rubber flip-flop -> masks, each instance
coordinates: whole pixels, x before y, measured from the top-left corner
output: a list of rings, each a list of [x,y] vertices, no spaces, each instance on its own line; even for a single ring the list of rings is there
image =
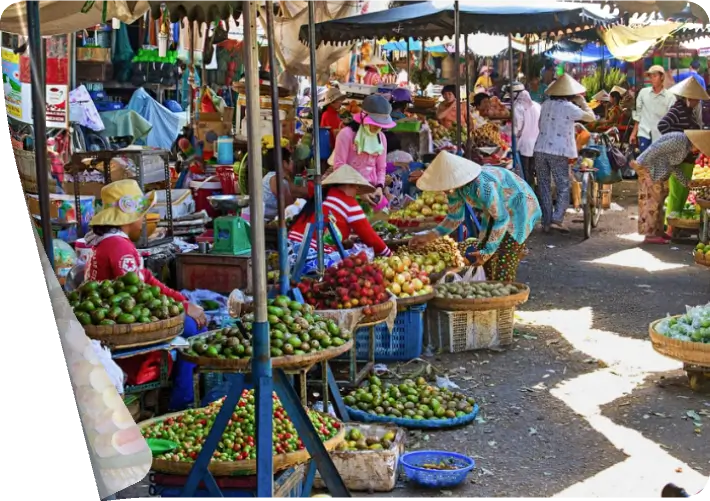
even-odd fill
[[[643,243],[648,244],[661,245],[665,245],[669,243],[669,241],[664,239],[663,237],[648,237],[644,239]]]

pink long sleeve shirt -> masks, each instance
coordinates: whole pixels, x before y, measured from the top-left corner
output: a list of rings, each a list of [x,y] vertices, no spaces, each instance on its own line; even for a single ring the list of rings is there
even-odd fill
[[[349,165],[359,172],[364,178],[374,186],[384,186],[386,173],[386,160],[387,144],[385,134],[380,132],[379,137],[383,147],[383,152],[378,155],[372,155],[365,153],[357,153],[354,140],[356,134],[351,127],[344,127],[336,137],[334,153],[334,162],[333,166],[336,171],[341,165]]]

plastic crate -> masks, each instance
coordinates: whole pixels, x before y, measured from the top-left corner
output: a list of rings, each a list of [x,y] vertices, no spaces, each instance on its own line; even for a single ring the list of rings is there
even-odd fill
[[[392,332],[388,332],[386,324],[377,325],[375,329],[375,360],[380,361],[407,361],[421,356],[423,343],[424,315],[426,308],[426,304],[409,307],[403,311],[398,312]],[[356,330],[356,351],[358,360],[367,360],[369,355],[369,326]]]
[[[510,345],[513,340],[513,333],[515,314],[515,307],[497,310],[483,311],[454,311],[430,310],[428,317],[429,342],[435,349],[439,349],[454,353]]]

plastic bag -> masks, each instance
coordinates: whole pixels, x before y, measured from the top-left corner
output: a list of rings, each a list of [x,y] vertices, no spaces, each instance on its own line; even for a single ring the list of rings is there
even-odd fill
[[[465,273],[463,275],[453,272],[448,272],[438,281],[436,285],[449,283],[464,282],[466,283],[482,281],[486,281],[485,271],[482,266],[472,266],[467,268]]]
[[[123,396],[124,390],[124,384],[126,376],[122,369],[120,368],[112,358],[111,351],[107,348],[102,346],[100,342],[96,340],[92,340],[91,345],[94,352],[97,356],[100,362],[106,371],[109,378],[119,394]]]
[[[233,318],[240,318],[243,306],[246,302],[246,297],[242,291],[238,289],[234,289],[230,295],[227,302],[228,304],[228,308],[229,316]]]

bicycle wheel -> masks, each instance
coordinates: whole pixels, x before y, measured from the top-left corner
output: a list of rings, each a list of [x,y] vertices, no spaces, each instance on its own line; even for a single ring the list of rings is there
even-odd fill
[[[596,181],[592,180],[593,191],[594,195],[593,199],[594,201],[591,208],[592,212],[591,221],[592,228],[596,228],[599,224],[600,218],[602,211],[602,205],[603,191],[600,186]]]
[[[582,191],[581,202],[583,214],[583,224],[584,238],[589,239],[591,235],[592,225],[592,195],[591,190],[592,186],[592,182],[590,174],[585,172],[582,181]]]

